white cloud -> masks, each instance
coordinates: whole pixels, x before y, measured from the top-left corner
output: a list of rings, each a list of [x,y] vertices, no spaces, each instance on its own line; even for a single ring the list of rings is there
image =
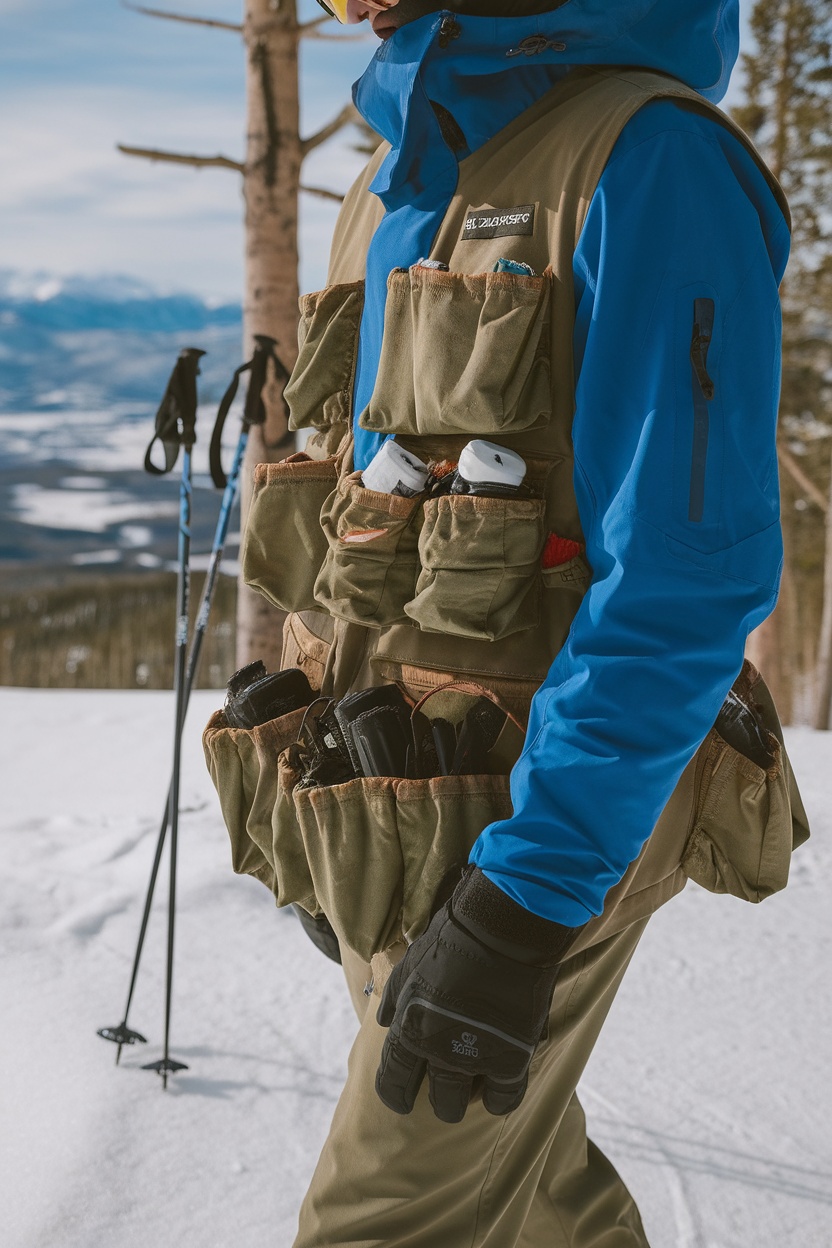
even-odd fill
[[[190,288],[208,296],[234,298],[241,295],[243,246],[240,180],[234,172],[153,164],[117,153],[116,143],[240,158],[244,147],[243,57],[236,36],[138,19],[113,5],[88,1],[47,0],[17,9],[13,25],[18,42],[35,25],[45,38],[42,61],[24,68],[10,43],[0,55],[14,71],[0,80],[0,111],[12,122],[0,130],[0,207],[5,225],[0,236],[0,266],[58,273],[115,271],[135,275],[164,288]],[[303,125],[307,133],[329,119],[348,95],[349,83],[367,59],[371,47],[317,43],[305,57],[306,104]],[[302,287],[321,285],[335,213],[333,205],[304,196],[301,205],[301,247],[309,262],[302,267]],[[361,157],[338,148],[338,139],[314,154],[303,174],[310,182],[345,190],[361,165]],[[237,4],[221,6],[217,16],[237,17]],[[304,14],[312,17],[316,6],[306,3]]]
[[[241,157],[244,143],[243,55],[239,39],[233,35],[144,19],[105,0],[0,0],[0,13],[9,16],[0,53],[0,109],[7,123],[0,131],[0,207],[4,223],[0,238],[0,266],[60,273],[113,271],[134,275],[163,288],[190,288],[208,296],[239,298],[242,285],[242,205],[237,174],[153,164],[119,155],[116,143]],[[371,39],[358,43],[308,41],[302,48],[302,131],[309,134],[338,111],[374,49]],[[337,206],[305,195],[301,202],[301,288],[321,287]],[[302,174],[307,183],[344,191],[359,171],[363,158],[349,149],[349,132],[312,154]],[[238,0],[216,0],[210,11],[235,21],[242,10]],[[203,12],[202,0],[176,0],[180,12]],[[319,12],[313,0],[301,0],[301,15],[308,20]],[[751,0],[741,0],[745,16]],[[730,99],[737,95],[736,74]]]
[[[146,98],[134,89],[75,88],[68,92],[57,87],[16,92],[14,126],[0,131],[0,164],[6,173],[0,187],[0,208],[6,225],[0,237],[0,267],[20,267],[60,273],[114,271],[132,273],[163,287],[191,288],[209,295],[239,297],[242,279],[242,205],[239,176],[229,171],[155,164],[121,155],[115,142],[238,157],[242,147],[241,112],[220,101],[183,100],[173,93]],[[336,206],[304,196],[301,205],[302,252],[309,259],[302,272],[303,288],[313,288],[324,281],[324,262],[336,214]],[[303,173],[310,183],[345,191],[360,169],[362,157],[337,140],[313,153]]]

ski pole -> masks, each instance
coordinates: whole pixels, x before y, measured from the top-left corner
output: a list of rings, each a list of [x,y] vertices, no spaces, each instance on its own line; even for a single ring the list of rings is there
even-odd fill
[[[184,723],[185,683],[189,620],[191,511],[192,499],[191,458],[196,435],[197,395],[196,381],[199,357],[205,353],[186,348],[180,355],[179,397],[177,419],[177,430],[183,451],[179,507],[177,595],[174,689],[175,712],[173,762],[169,802],[170,852],[164,1045],[163,1058],[144,1067],[163,1075],[163,1089],[167,1087],[168,1074],[188,1067],[171,1059],[169,1053],[174,943],[177,853],[182,741]]]
[[[273,360],[276,377],[285,384],[289,374],[276,355],[274,340],[264,335],[256,335],[253,358],[237,369],[219,407],[210,447],[211,474],[215,485],[224,490],[207,572],[197,616],[186,672],[182,731],[190,695],[196,676],[230,521],[251,426],[264,423],[265,417],[262,395],[269,360]],[[124,1044],[146,1043],[146,1037],[127,1026],[169,822],[172,781],[168,791],[146,894],[122,1022],[118,1026],[99,1029],[97,1034],[117,1044],[116,1065],[119,1061]],[[221,436],[226,417],[236,395],[241,373],[251,371],[241,430],[228,476],[223,472],[221,462]]]
[[[156,414],[154,434],[147,449],[144,464],[146,470],[155,475],[165,475],[175,467],[181,447],[185,448],[180,489],[176,649],[174,688],[176,707],[176,720],[174,734],[174,771],[176,769],[181,731],[181,677],[179,661],[183,594],[185,601],[184,645],[187,646],[187,598],[188,592],[191,480],[191,450],[194,442],[197,407],[196,377],[199,371],[199,359],[206,353],[196,348],[185,348],[180,352]],[[117,1063],[123,1044],[144,1041],[144,1036],[127,1028],[127,1015],[118,1028],[102,1028],[97,1034],[118,1044]],[[153,446],[161,440],[164,454],[164,466],[160,468],[153,461]],[[146,914],[143,919],[140,942],[144,939],[147,923]],[[154,863],[154,877],[158,870],[161,848]],[[172,801],[172,784],[168,794],[168,811]]]
[[[239,437],[230,472],[226,482],[204,585],[198,610],[185,680],[185,715],[197,672],[229,526],[238,488],[240,473],[249,435],[248,428],[244,425]],[[169,821],[171,789],[169,785],[148,884],[137,943],[133,961],[123,1019],[117,1027],[100,1029],[98,1035],[117,1043],[116,1065],[120,1060],[123,1044],[145,1043],[147,1038],[127,1025],[136,983]]]

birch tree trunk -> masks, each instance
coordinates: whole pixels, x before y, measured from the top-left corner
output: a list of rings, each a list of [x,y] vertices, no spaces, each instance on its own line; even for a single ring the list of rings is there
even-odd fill
[[[302,148],[299,132],[298,71],[299,27],[295,0],[246,0],[244,31],[247,66],[247,142],[243,191],[245,203],[245,237],[244,352],[249,357],[255,332],[267,334],[276,339],[279,358],[290,370],[296,359],[297,306],[298,202]],[[239,666],[261,657],[269,671],[279,670],[284,615],[240,581],[237,614],[237,659]],[[266,388],[264,397],[268,415],[265,426],[252,428],[243,469],[241,499],[243,530],[251,498],[255,464],[283,459],[293,449],[293,436],[288,432],[279,388],[276,383]]]

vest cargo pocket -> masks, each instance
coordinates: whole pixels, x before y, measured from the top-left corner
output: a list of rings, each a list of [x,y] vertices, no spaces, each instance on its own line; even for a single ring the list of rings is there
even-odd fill
[[[235,873],[252,875],[276,893],[273,817],[281,795],[277,758],[296,737],[305,712],[301,709],[250,730],[229,728],[221,709],[212,716],[203,733],[203,747],[208,768],[219,796],[223,817],[231,840],[232,864]],[[308,897],[311,890],[307,887],[304,894]]]
[[[402,939],[413,939],[426,927],[442,882],[465,866],[472,845],[489,822],[511,815],[508,775],[452,775],[420,780],[395,777],[362,777],[338,784],[305,787],[299,783],[304,765],[304,744],[292,742],[270,768],[272,791],[265,795],[264,843],[268,841],[269,801],[273,801],[271,852],[274,877],[273,888],[279,905],[298,903],[311,914],[325,913],[341,942],[368,961]],[[413,713],[435,696],[444,716],[459,722],[489,691],[468,682],[448,682],[424,696]],[[301,735],[303,712],[294,714],[295,731]],[[509,713],[507,719],[523,735],[522,725]],[[489,751],[486,766],[491,766],[497,755]]]
[[[359,422],[363,428],[381,432],[419,435],[462,434],[478,437],[516,432],[545,425],[551,417],[549,342],[550,274],[532,277],[503,273],[459,274],[414,266],[407,271],[395,270],[389,277],[381,358],[373,395]]]
[[[693,828],[683,854],[682,866],[687,876],[711,892],[729,894],[751,902],[759,902],[787,886],[792,849],[809,835],[802,804],[782,740],[780,728],[771,698],[755,670],[746,662],[740,679],[733,687],[739,691],[742,681],[746,702],[754,689],[754,704],[770,745],[772,764],[765,770],[723,740],[713,728],[701,748],[704,759],[697,797]]]
[[[424,631],[451,634],[472,639],[495,641],[538,624],[540,611],[540,558],[544,543],[544,501],[538,499],[496,498],[468,495],[446,495],[426,501],[424,508],[424,522],[419,538],[419,554],[422,569],[417,582],[415,597],[405,607],[406,614]]]
[[[293,799],[318,908],[326,914],[340,940],[366,960],[401,937],[402,886],[403,870],[396,823],[396,779],[376,777],[357,779],[341,785],[295,790]]]
[[[375,628],[383,627],[405,618],[404,605],[412,596],[417,574],[417,527],[420,516],[420,497],[409,498],[368,490],[362,486],[360,473],[353,473],[342,479],[325,504],[320,519],[329,548],[314,587],[316,602],[337,618]]]
[[[294,430],[308,427],[327,428],[340,424],[348,426],[350,420],[360,324],[364,301],[364,282],[334,285],[322,291],[306,295],[300,298],[299,355],[284,395],[291,412],[289,427]]]
[[[418,780],[397,781],[396,795],[397,801],[396,812],[403,865],[402,935],[411,943],[424,931],[430,920],[439,889],[450,872],[462,871],[467,862],[471,848],[484,829],[493,821],[510,817],[512,809],[508,775],[460,775]]]
[[[255,469],[254,490],[241,555],[243,579],[277,607],[290,612],[317,608],[313,590],[316,576],[325,558],[327,546],[320,522],[321,507],[334,488],[338,475],[337,459],[313,460],[302,452],[275,464],[258,464]]]
[[[326,914],[341,941],[367,961],[402,938],[412,940],[427,927],[438,891],[448,875],[464,868],[472,845],[488,823],[511,814],[508,776],[443,776],[424,781],[377,777],[358,779],[336,786],[294,790],[293,799],[315,896],[315,907]]]

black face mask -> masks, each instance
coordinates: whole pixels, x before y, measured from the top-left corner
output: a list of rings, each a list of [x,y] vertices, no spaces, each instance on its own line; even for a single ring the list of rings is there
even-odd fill
[[[431,13],[446,10],[468,16],[519,18],[552,12],[563,6],[568,0],[443,0],[401,0],[394,10],[403,25]]]

